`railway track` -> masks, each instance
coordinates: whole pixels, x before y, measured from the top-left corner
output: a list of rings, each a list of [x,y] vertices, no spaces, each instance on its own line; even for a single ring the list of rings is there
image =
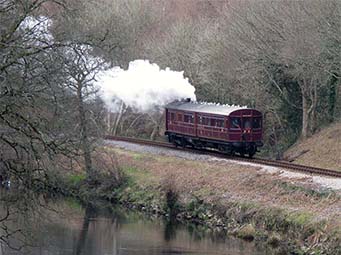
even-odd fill
[[[188,148],[184,148],[176,147],[172,144],[166,142],[152,141],[143,139],[139,139],[127,137],[110,136],[106,136],[105,139],[108,140],[112,140],[121,141],[139,144],[153,146],[164,147],[169,148],[175,150],[188,151],[192,153],[209,155],[221,158],[228,159],[245,162],[253,163],[270,166],[293,170],[306,173],[324,176],[329,176],[334,177],[341,178],[341,171],[320,168],[295,164],[289,162],[274,160],[258,158],[249,158],[233,156],[229,156],[220,152],[211,150],[199,150]]]

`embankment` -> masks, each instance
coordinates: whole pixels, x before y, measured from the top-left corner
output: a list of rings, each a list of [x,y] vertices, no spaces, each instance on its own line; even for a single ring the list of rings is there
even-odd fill
[[[260,167],[241,165],[218,160],[213,160],[208,162],[187,160],[179,158],[145,153],[139,153],[111,147],[105,149],[115,154],[122,171],[126,177],[125,184],[111,193],[107,196],[129,207],[168,217],[174,217],[180,221],[190,221],[207,226],[214,230],[225,231],[229,234],[250,240],[254,240],[277,248],[279,253],[306,254],[340,254],[341,230],[341,197],[339,191],[321,187],[311,183],[308,178],[284,177],[277,173],[269,173]]]

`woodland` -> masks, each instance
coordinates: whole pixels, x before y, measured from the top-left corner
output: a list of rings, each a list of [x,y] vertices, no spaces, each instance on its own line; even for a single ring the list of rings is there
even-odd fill
[[[337,0],[288,1],[188,0],[97,0],[0,0],[0,174],[3,179],[11,179],[13,183],[20,183],[20,199],[25,202],[41,190],[59,193],[67,192],[60,187],[61,180],[58,174],[77,167],[85,168],[88,183],[96,184],[100,175],[99,171],[105,168],[98,152],[104,134],[126,135],[155,139],[163,139],[163,115],[159,108],[143,114],[121,102],[118,112],[108,112],[94,84],[98,71],[115,66],[126,68],[129,62],[136,59],[147,59],[163,68],[182,71],[196,89],[197,99],[202,101],[246,105],[259,109],[264,115],[264,155],[271,157],[280,157],[287,148],[299,140],[304,140],[322,128],[341,119],[341,49],[341,2]],[[6,242],[11,234],[7,228],[2,228],[1,241]],[[6,220],[11,214],[11,207],[7,207],[7,213],[0,221]],[[113,172],[110,180],[119,180],[118,172]],[[49,33],[39,29],[47,25]],[[13,202],[17,199],[9,198]]]
[[[16,174],[25,182],[27,177],[57,165],[52,163],[59,157],[82,157],[89,177],[93,174],[92,153],[103,134],[113,134],[145,137],[155,139],[163,136],[163,115],[159,109],[143,114],[122,103],[118,112],[108,112],[93,83],[98,71],[114,66],[126,67],[129,62],[135,59],[148,59],[164,68],[169,67],[173,70],[184,71],[184,75],[195,86],[198,99],[203,101],[246,105],[257,108],[264,113],[265,125],[265,153],[271,157],[280,157],[283,151],[298,140],[307,138],[321,128],[341,118],[341,87],[340,83],[341,43],[341,2],[336,0],[320,1],[202,1],[109,0],[92,1],[20,0],[1,0],[0,5],[1,38],[0,45],[0,127],[1,167],[8,173]],[[49,33],[37,30],[39,23],[49,22]],[[34,18],[37,22],[35,26],[26,26],[28,20]]]

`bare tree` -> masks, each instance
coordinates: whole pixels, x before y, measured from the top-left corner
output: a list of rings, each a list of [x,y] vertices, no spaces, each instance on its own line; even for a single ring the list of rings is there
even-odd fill
[[[75,122],[73,111],[68,109],[69,104],[75,96],[64,85],[69,81],[64,72],[66,68],[65,57],[61,49],[63,45],[55,40],[48,29],[52,23],[51,18],[44,16],[39,16],[46,4],[59,3],[55,1],[44,0],[32,1],[19,0],[21,1],[0,1],[0,22],[1,32],[0,53],[1,57],[0,64],[0,175],[4,178],[9,179],[14,182],[20,191],[20,200],[13,197],[1,196],[2,203],[11,209],[11,217],[15,212],[25,211],[30,201],[37,207],[44,204],[42,199],[37,192],[47,192],[51,194],[57,192],[63,193],[60,184],[57,173],[64,167],[62,163],[66,157],[74,157],[77,152],[72,148],[77,141],[70,130],[69,125]],[[0,242],[6,242],[12,237],[12,233],[1,232]],[[2,219],[3,229],[10,231],[5,222],[9,218],[5,215]]]
[[[79,131],[80,135],[79,140],[86,171],[89,180],[93,179],[95,172],[92,166],[92,161],[91,157],[92,145],[91,139],[97,138],[91,134],[89,130],[91,126],[88,117],[86,106],[86,101],[94,100],[97,90],[94,85],[93,85],[97,74],[104,66],[104,62],[101,58],[95,57],[91,55],[92,48],[86,45],[70,44],[68,48],[63,48],[64,52],[65,64],[64,68],[67,80],[66,79],[65,85],[76,97],[75,103],[78,114],[78,120],[75,125],[80,127],[75,129]]]
[[[243,69],[246,78],[256,78],[261,88],[264,84],[268,84],[277,91],[280,98],[302,112],[302,124],[301,137],[305,138],[314,131],[317,125],[316,121],[317,107],[321,106],[321,95],[326,88],[331,77],[338,77],[336,69],[341,55],[336,53],[336,43],[331,47],[326,42],[339,41],[339,33],[324,32],[327,25],[332,26],[329,30],[336,31],[340,13],[332,10],[339,10],[339,4],[335,1],[313,1],[308,5],[302,2],[295,1],[256,3],[250,1],[242,4],[237,8],[233,8],[228,11],[233,21],[226,26],[228,38],[226,38],[231,47],[236,48],[242,61],[240,65]],[[289,93],[289,88],[285,86],[284,80],[291,80],[291,84],[297,84],[301,97],[300,101],[292,101],[293,97]],[[329,38],[324,35],[329,34]],[[279,75],[282,79],[278,80]]]
[[[69,8],[59,17],[55,30],[61,39],[80,43],[90,45],[95,48],[95,53],[110,62],[112,66],[119,65],[124,67],[132,60],[143,57],[143,43],[157,25],[157,17],[153,12],[155,11],[153,1],[149,0],[128,1],[122,0],[112,0],[90,1],[79,0],[70,3]]]
[[[191,83],[195,83],[198,79],[198,75],[201,70],[202,61],[200,59],[194,58],[194,54],[197,49],[196,45],[198,42],[201,29],[205,29],[204,22],[198,24],[190,20],[181,21],[172,25],[169,30],[166,31],[162,37],[155,35],[146,42],[146,51],[151,60],[164,67],[169,67],[173,70],[185,70],[185,76],[188,77]]]

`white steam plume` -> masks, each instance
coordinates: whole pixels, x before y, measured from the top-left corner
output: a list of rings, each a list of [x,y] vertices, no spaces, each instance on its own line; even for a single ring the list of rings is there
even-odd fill
[[[127,105],[131,107],[136,111],[142,112],[146,112],[156,107],[164,105],[177,99],[190,98],[192,100],[196,100],[195,89],[183,75],[183,72],[172,71],[168,68],[161,70],[157,64],[152,64],[147,60],[136,60],[129,63],[129,67],[128,70],[124,70],[118,67],[113,68],[99,73],[97,77],[97,83],[100,87],[103,95],[103,98],[109,109],[113,111],[117,111],[117,99],[121,100]]]

